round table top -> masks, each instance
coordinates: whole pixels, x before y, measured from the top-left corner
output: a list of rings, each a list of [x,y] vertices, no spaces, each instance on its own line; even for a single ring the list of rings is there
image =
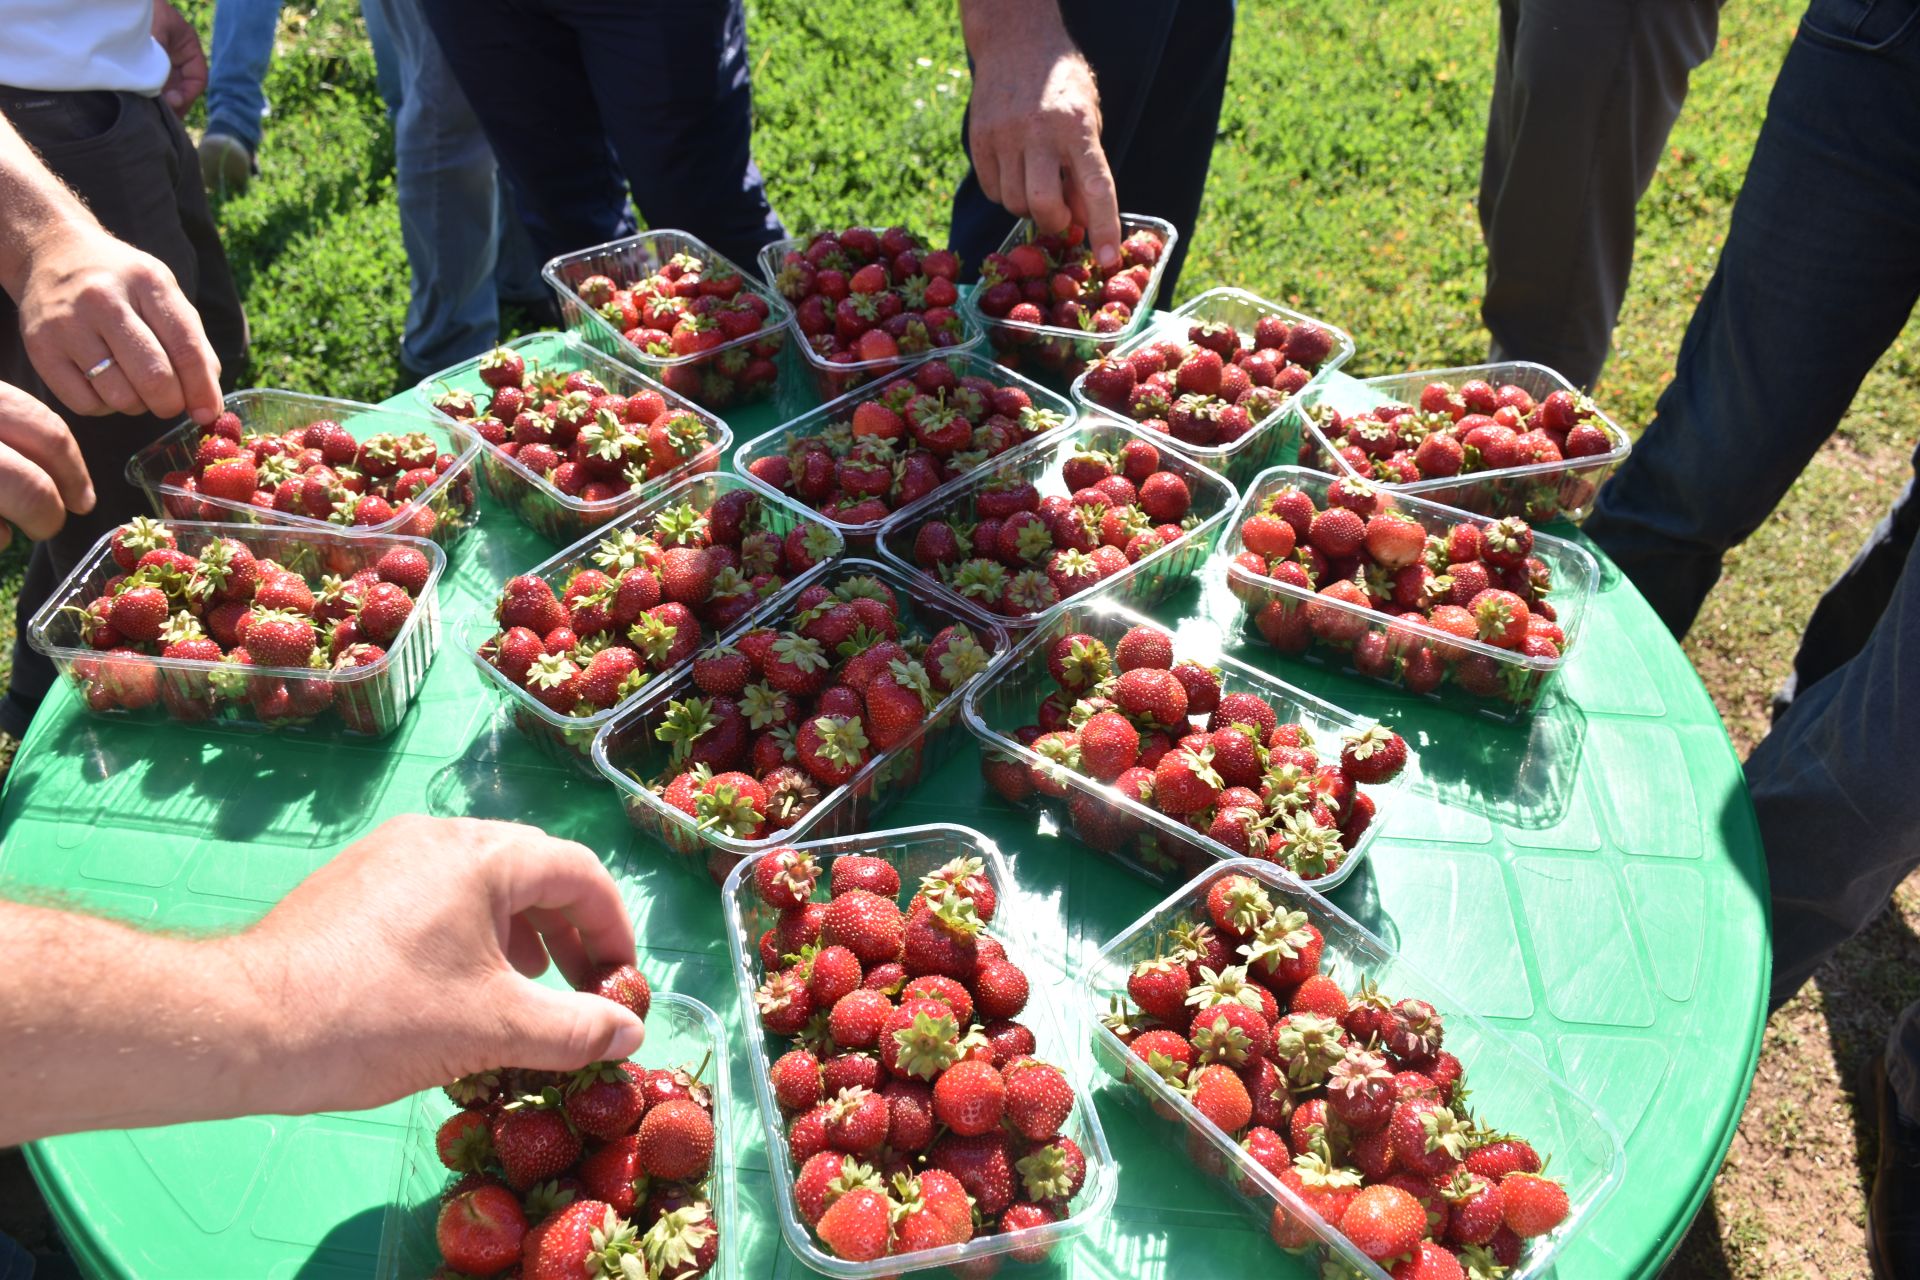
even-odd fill
[[[1652,1275],[1680,1241],[1705,1196],[1742,1111],[1764,1024],[1769,957],[1764,859],[1737,758],[1699,677],[1638,594],[1609,566],[1552,708],[1520,728],[1499,725],[1250,647],[1235,655],[1404,733],[1417,754],[1366,866],[1329,896],[1505,1032],[1529,1047],[1606,1114],[1625,1141],[1625,1180],[1560,1259],[1563,1277]],[[703,872],[630,827],[612,787],[534,749],[501,714],[471,663],[446,642],[406,722],[385,741],[329,742],[97,719],[64,687],[48,699],[16,757],[0,809],[0,891],[30,887],[138,923],[175,930],[229,930],[255,918],[340,848],[390,815],[411,812],[523,819],[595,848],[620,875],[655,984],[704,1000],[741,1033],[719,894]],[[406,1102],[363,1113],[273,1117],[58,1137],[28,1149],[33,1169],[81,1267],[91,1275],[321,1277],[369,1274],[400,1165]],[[1103,1096],[1099,1112],[1122,1172],[1115,1212],[1037,1272],[1085,1277],[1292,1273],[1241,1207],[1118,1100]],[[1065,980],[1166,892],[986,792],[971,739],[891,806],[885,824],[964,823],[995,839],[1013,862],[1027,929]],[[735,1063],[731,1144],[743,1221],[727,1225],[735,1275],[811,1275],[780,1243],[751,1088]],[[505,578],[546,558],[555,549],[494,502],[452,557],[442,596],[442,637],[491,602]],[[1216,583],[1193,586],[1153,612],[1162,619],[1230,619],[1233,603]],[[728,415],[740,439],[776,424],[773,409]]]

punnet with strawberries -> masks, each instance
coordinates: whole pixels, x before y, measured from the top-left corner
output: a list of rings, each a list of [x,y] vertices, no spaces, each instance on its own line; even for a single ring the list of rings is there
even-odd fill
[[[1104,270],[1093,256],[1082,226],[1074,225],[1057,234],[1040,234],[1030,219],[1020,219],[999,248],[982,262],[978,289],[961,304],[979,320],[996,359],[1009,368],[1017,368],[1046,385],[1064,390],[1093,360],[1108,353],[1136,331],[1152,310],[1162,275],[1179,235],[1172,223],[1143,215],[1121,214],[1120,260],[1112,271]]]
[[[725,423],[570,334],[542,333],[519,338],[423,381],[414,393],[420,402],[452,420],[463,435],[483,443],[476,464],[489,492],[531,526],[554,541],[572,542],[607,523],[671,482],[716,469],[733,439]]]
[[[1357,922],[1262,861],[1237,859],[1206,870],[1109,943],[1087,970],[1081,1006],[1097,1062],[1124,1099],[1167,1124],[1196,1165],[1223,1178],[1281,1249],[1310,1258],[1314,1273],[1390,1277],[1537,1277],[1622,1178],[1620,1138],[1596,1107],[1522,1049],[1409,966]]]
[[[1332,889],[1353,874],[1374,831],[1377,799],[1408,763],[1408,746],[1398,734],[1356,719],[1244,664],[1175,637],[1140,614],[1100,597],[1062,610],[1025,638],[966,700],[969,727],[983,740],[982,772],[991,789],[1009,803],[1064,808],[1067,822],[1083,842],[1158,880],[1184,878],[1217,859],[1248,855],[1265,859],[1315,887]]]
[[[1515,362],[1381,377],[1341,385],[1323,384],[1301,399],[1307,421],[1298,461],[1325,471],[1364,478],[1425,499],[1488,516],[1515,516],[1540,524],[1554,519],[1581,520],[1590,508],[1598,488],[1632,449],[1627,435],[1590,400],[1554,371],[1538,364]]]
[[[957,281],[963,266],[950,248],[932,248],[907,228],[853,226],[774,242],[759,251],[761,272],[788,305],[804,378],[786,404],[795,413],[809,403],[833,399],[872,380],[885,377],[906,362],[943,349],[974,345],[979,339],[977,323],[960,309]]]
[[[259,388],[227,395],[223,412],[207,427],[187,421],[133,455],[126,465],[126,480],[144,491],[155,512],[174,519],[348,529],[376,534],[426,538],[450,550],[476,518],[472,465],[480,447],[433,414]]]
[[[787,307],[781,299],[705,243],[682,231],[661,229],[557,257],[541,273],[558,298],[565,324],[607,355],[650,376],[689,402],[715,412],[774,398],[787,341]]]
[[[591,772],[590,741],[621,707],[762,608],[771,608],[823,574],[844,547],[838,535],[794,506],[729,474],[696,476],[645,502],[633,512],[507,582],[491,617],[474,618],[460,639],[525,733]]]
[[[1237,289],[1215,289],[1202,294],[1169,314],[1155,316],[1140,333],[1089,366],[1074,382],[1071,391],[1078,404],[1107,410],[1140,423],[1152,432],[1169,434],[1185,452],[1239,484],[1270,463],[1292,459],[1297,435],[1295,420],[1287,411],[1299,397],[1346,361],[1353,352],[1352,338],[1337,328]]]
[[[1118,1176],[1090,1101],[1070,1073],[1074,1047],[1048,995],[1053,979],[1028,965],[1021,936],[1009,929],[1009,870],[993,842],[962,826],[927,826],[767,850],[735,868],[724,889],[742,1005],[757,1016],[760,1031],[747,1037],[784,1237],[801,1260],[819,1272],[858,1280],[947,1267],[962,1275],[987,1274],[1001,1261],[1041,1262],[1112,1206]]]
[[[592,748],[597,767],[620,789],[631,821],[669,847],[686,853],[708,852],[719,875],[738,857],[781,841],[858,831],[951,752],[960,694],[1006,648],[1005,634],[992,619],[888,565],[844,558],[745,628],[694,654],[689,669],[660,683],[609,724]]]
[[[75,685],[90,711],[261,730],[304,730],[380,736],[398,726],[425,678],[439,639],[437,585],[446,562],[440,547],[421,539],[280,527],[160,521],[141,516],[102,537],[29,622],[27,639]]]
[[[735,468],[771,490],[792,497],[835,525],[859,551],[869,547],[881,523],[893,512],[940,491],[990,459],[1070,425],[1077,415],[1071,403],[978,355],[963,353],[926,360],[806,413],[738,447]]]
[[[515,1275],[530,1280],[624,1280],[695,1280],[708,1274],[731,1275],[740,1238],[736,1191],[728,1164],[729,1097],[725,1032],[716,1013],[694,999],[652,988],[642,970],[630,965],[592,971],[583,988],[627,1005],[646,1021],[646,1043],[633,1060],[602,1062],[568,1074],[504,1068],[463,1077],[413,1100],[397,1186],[384,1223],[377,1274],[383,1277]]]
[[[1407,496],[1356,478],[1341,479],[1295,466],[1264,472],[1251,486],[1223,546],[1229,585],[1244,607],[1242,626],[1251,639],[1421,695],[1452,698],[1497,718],[1511,719],[1536,710],[1566,660],[1599,574],[1591,554],[1570,542],[1537,533],[1519,517],[1488,519]]]
[[[1200,568],[1239,497],[1229,482],[1178,453],[1171,442],[1102,415],[983,463],[952,489],[899,512],[882,526],[878,542],[883,557],[926,575],[954,594],[1020,628],[1032,624],[1061,601],[1098,586],[1139,607],[1149,606]]]

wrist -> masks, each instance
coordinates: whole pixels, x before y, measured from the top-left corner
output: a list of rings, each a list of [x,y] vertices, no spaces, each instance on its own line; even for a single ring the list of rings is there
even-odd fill
[[[296,1011],[290,990],[293,967],[276,939],[257,926],[235,935],[195,944],[197,976],[208,995],[208,1039],[219,1045],[218,1060],[206,1064],[220,1094],[234,1102],[233,1114],[290,1113],[299,1111],[299,1095],[308,1078],[313,1032],[323,1033],[329,1021],[324,1011],[309,1004]]]
[[[1078,52],[1065,27],[1055,0],[962,0],[963,40],[976,63],[996,63],[1009,53],[1049,60]]]

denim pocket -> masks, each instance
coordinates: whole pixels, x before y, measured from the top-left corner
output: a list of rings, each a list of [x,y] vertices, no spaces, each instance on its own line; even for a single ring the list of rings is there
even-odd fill
[[[1888,51],[1909,39],[1920,24],[1920,0],[1813,0],[1800,24],[1800,32],[1810,39],[1838,49],[1870,53]]]

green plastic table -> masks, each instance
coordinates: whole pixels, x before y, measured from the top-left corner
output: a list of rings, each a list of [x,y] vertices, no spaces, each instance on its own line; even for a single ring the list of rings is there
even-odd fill
[[[1625,1181],[1559,1263],[1561,1276],[1611,1278],[1657,1273],[1699,1208],[1739,1119],[1760,1042],[1769,959],[1764,862],[1737,760],[1713,706],[1688,662],[1632,588],[1609,571],[1552,710],[1528,728],[1507,728],[1249,647],[1239,656],[1404,732],[1420,757],[1399,789],[1369,863],[1333,899],[1503,1029],[1525,1042],[1606,1112],[1626,1141]],[[524,819],[595,847],[622,876],[654,981],[712,1005],[736,1035],[741,1027],[717,893],[701,869],[632,830],[611,787],[533,749],[496,710],[466,656],[444,646],[415,708],[391,739],[363,745],[122,724],[91,717],[65,688],[47,702],[18,754],[0,804],[0,890],[28,886],[144,924],[176,930],[228,930],[255,918],[342,846],[390,815],[411,812]],[[32,1145],[30,1163],[83,1270],[92,1275],[256,1278],[364,1276],[373,1270],[384,1208],[394,1188],[407,1109],[404,1102],[365,1113],[250,1118],[161,1129],[72,1135]],[[1115,1212],[1035,1274],[1093,1278],[1300,1273],[1239,1206],[1108,1092],[1098,1109],[1123,1172]],[[943,821],[978,827],[1012,857],[1023,920],[1064,979],[1165,892],[985,792],[972,740],[886,812],[887,826]],[[738,1277],[809,1275],[779,1239],[750,1083],[735,1064],[732,1129],[743,1221],[727,1225]],[[455,554],[443,592],[443,634],[553,548],[494,504]],[[1229,621],[1233,604],[1220,586],[1195,584],[1157,613]],[[765,409],[732,419],[740,439],[775,425]]]

